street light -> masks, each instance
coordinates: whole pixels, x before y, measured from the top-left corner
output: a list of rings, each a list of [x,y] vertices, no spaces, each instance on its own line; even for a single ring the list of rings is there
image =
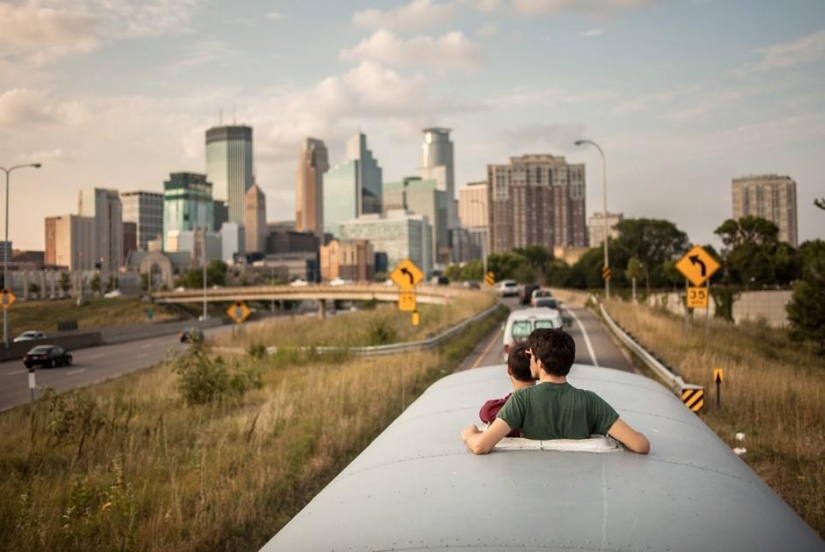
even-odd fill
[[[486,204],[481,201],[477,199],[472,199],[470,202],[471,204],[476,203],[482,206],[483,215],[487,223],[485,226],[485,234],[482,243],[483,267],[483,271],[481,281],[482,285],[486,281],[487,269],[487,242],[489,238],[489,222],[486,216]]]
[[[9,289],[8,280],[8,258],[11,254],[8,237],[9,223],[9,193],[10,173],[17,169],[29,167],[39,169],[43,165],[40,163],[34,163],[32,164],[25,164],[13,166],[8,169],[1,167],[0,168],[6,174],[5,201],[5,233],[3,277],[3,285],[4,289]],[[8,310],[4,308],[3,315],[3,340],[6,348],[9,348],[8,329],[8,324],[7,320]]]
[[[608,242],[609,232],[607,202],[607,184],[606,175],[605,156],[600,146],[592,140],[578,140],[574,142],[576,146],[586,145],[591,145],[598,149],[601,157],[602,166],[603,188],[603,204],[604,226],[604,266],[605,270],[609,269]],[[605,295],[606,299],[610,299],[610,293],[609,276],[603,273],[605,284]]]

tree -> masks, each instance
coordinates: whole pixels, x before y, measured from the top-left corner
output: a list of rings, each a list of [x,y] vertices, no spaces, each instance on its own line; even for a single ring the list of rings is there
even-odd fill
[[[626,219],[615,225],[620,237],[612,241],[611,252],[612,264],[618,266],[626,266],[632,256],[637,257],[645,273],[646,288],[649,296],[651,286],[661,286],[664,282],[664,263],[676,259],[685,253],[690,245],[687,234],[679,229],[670,221],[658,219],[646,219]],[[617,284],[622,285],[620,280]]]
[[[514,278],[516,268],[521,265],[526,263],[525,257],[512,253],[493,253],[488,256],[488,270],[494,273],[497,281]]]
[[[59,287],[64,294],[68,292],[71,287],[71,280],[69,274],[66,272],[61,272],[60,277],[58,283]]]
[[[633,256],[628,262],[626,271],[625,272],[626,277],[632,282],[632,291],[634,302],[636,299],[636,281],[645,276],[645,271],[641,262],[637,256]]]
[[[527,262],[529,266],[542,275],[546,272],[549,262],[553,260],[553,255],[550,253],[543,247],[535,245],[529,245],[523,248],[515,248],[512,252],[523,257]]]
[[[790,324],[790,338],[800,341],[812,341],[818,345],[820,354],[825,354],[825,256],[820,255],[811,259],[804,267],[802,279],[796,283],[791,300],[786,307]]]
[[[90,286],[93,292],[98,293],[101,289],[101,279],[99,273],[95,273],[92,277],[90,281]]]
[[[799,276],[801,266],[797,254],[790,245],[779,241],[779,228],[774,223],[762,218],[747,216],[738,220],[728,219],[714,231],[723,241],[722,259],[725,271],[724,282],[749,286],[753,285],[761,286],[777,284],[788,284]]]

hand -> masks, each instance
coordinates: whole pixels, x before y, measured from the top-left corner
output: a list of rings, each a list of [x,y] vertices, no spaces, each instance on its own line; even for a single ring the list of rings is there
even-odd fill
[[[472,435],[481,433],[481,432],[476,425],[468,425],[462,432],[462,439],[466,442],[468,438]]]

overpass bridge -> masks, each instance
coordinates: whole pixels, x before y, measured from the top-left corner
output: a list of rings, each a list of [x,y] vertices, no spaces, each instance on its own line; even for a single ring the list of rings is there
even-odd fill
[[[311,284],[300,286],[285,285],[263,286],[226,287],[164,292],[155,292],[150,295],[156,303],[190,303],[219,302],[286,300],[291,301],[314,300],[319,303],[319,316],[323,318],[327,301],[344,300],[353,300],[362,301],[369,300],[398,302],[400,291],[397,287],[379,283],[358,283],[345,285]],[[443,286],[421,285],[416,288],[416,299],[418,303],[447,305],[451,298],[470,291]]]

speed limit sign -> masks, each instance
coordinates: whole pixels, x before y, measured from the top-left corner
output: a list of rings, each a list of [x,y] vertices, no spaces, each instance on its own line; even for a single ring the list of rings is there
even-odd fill
[[[705,287],[689,287],[687,295],[687,308],[707,308],[708,304],[708,289]]]

